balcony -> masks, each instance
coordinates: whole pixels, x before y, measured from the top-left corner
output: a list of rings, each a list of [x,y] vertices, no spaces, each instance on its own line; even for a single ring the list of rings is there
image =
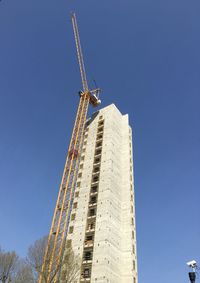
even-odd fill
[[[95,224],[92,228],[88,227],[87,228],[86,233],[90,233],[95,231]]]
[[[90,277],[86,278],[82,276],[81,277],[80,282],[85,282],[90,283]]]
[[[84,251],[83,259],[83,263],[85,264],[92,263],[93,254],[92,249],[89,249]]]
[[[95,157],[99,156],[100,154],[101,156],[102,150],[101,149],[97,149],[95,152]]]
[[[96,141],[102,141],[103,137],[103,133],[99,134],[98,133]]]
[[[102,150],[102,145],[100,146],[96,146],[95,149],[98,150]]]
[[[89,207],[92,207],[97,205],[97,197],[95,196],[91,196],[90,199],[89,203]]]
[[[93,192],[91,189],[90,196],[97,196],[98,192],[96,191]]]
[[[85,239],[84,246],[87,247],[92,247],[94,242],[94,233],[89,233],[91,234],[87,234]]]
[[[98,190],[98,186],[96,185],[95,185],[91,187],[91,196],[93,194],[97,194]]]
[[[95,183],[99,181],[99,174],[92,177],[92,183]]]
[[[101,161],[100,155],[99,157],[95,157],[94,161],[94,165],[99,165]]]
[[[95,231],[95,221],[93,220],[89,220],[87,223],[86,233],[89,233],[92,234],[90,233]]]
[[[103,125],[99,127],[98,128],[97,132],[98,134],[103,133],[104,126]]]
[[[96,146],[95,145],[96,149],[98,148],[101,148],[102,146],[102,141],[97,141]]]
[[[98,122],[98,127],[105,125],[104,124],[104,120],[102,120]]]
[[[88,214],[88,219],[95,218],[96,216],[96,208],[90,208]]]
[[[81,276],[81,280],[79,281],[84,282],[90,282],[91,272],[91,265],[88,265],[82,268]]]
[[[99,174],[100,172],[100,167],[97,167],[93,169],[92,175],[94,176]]]
[[[84,247],[92,247],[93,245],[93,240],[87,240],[86,242],[85,240]]]

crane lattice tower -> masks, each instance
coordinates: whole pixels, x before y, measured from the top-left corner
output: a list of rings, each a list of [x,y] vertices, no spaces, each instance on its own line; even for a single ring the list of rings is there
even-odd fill
[[[87,80],[85,69],[79,34],[75,13],[72,13],[71,17],[73,28],[79,64],[83,88],[83,91],[79,92],[80,96],[80,101],[79,103],[72,135],[68,151],[65,165],[55,209],[48,239],[48,243],[43,262],[42,270],[39,278],[38,283],[43,283],[43,274],[47,274],[46,283],[51,282],[59,282],[60,271],[62,264],[63,255],[66,238],[68,231],[70,218],[74,196],[74,191],[76,183],[80,159],[80,154],[82,146],[84,128],[88,111],[89,104],[96,108],[100,103],[99,96],[100,88],[89,90]]]

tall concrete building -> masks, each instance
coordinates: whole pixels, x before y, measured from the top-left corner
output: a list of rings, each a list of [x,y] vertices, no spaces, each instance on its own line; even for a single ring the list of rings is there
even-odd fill
[[[135,212],[132,147],[132,133],[130,125],[129,127],[128,115],[122,115],[113,103],[93,114],[91,118],[87,121],[84,136],[83,146],[72,212],[66,246],[72,245],[75,254],[79,256],[81,261],[81,268],[78,282],[103,283],[137,283],[137,266],[136,243]]]

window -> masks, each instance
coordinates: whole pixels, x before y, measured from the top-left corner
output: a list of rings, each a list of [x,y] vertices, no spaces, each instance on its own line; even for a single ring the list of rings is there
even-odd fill
[[[132,231],[132,239],[134,239],[134,231]]]
[[[133,259],[133,270],[135,270],[135,261]]]
[[[73,208],[77,208],[77,203],[76,201],[73,205]]]
[[[97,185],[93,186],[91,188],[91,193],[93,193],[97,192],[98,187],[97,186]]]
[[[100,149],[99,149],[95,151],[95,155],[97,155],[101,154],[102,150]]]
[[[86,236],[86,241],[90,241],[93,240],[93,235],[90,235]]]
[[[80,184],[82,183],[78,182],[77,183],[77,187],[80,187]]]
[[[75,213],[71,215],[71,219],[72,221],[75,220],[76,214]]]
[[[85,278],[89,278],[90,276],[90,269],[89,268],[85,268],[83,271],[83,277]]]
[[[102,126],[104,123],[104,121],[99,121],[98,126]]]
[[[90,222],[89,224],[88,222],[87,230],[93,230],[95,227],[95,223],[94,222]]]
[[[75,192],[75,197],[79,197],[79,192]]]
[[[79,173],[78,176],[78,178],[81,178],[82,177],[82,173]]]
[[[93,169],[93,174],[98,173],[99,173],[100,169],[100,167],[97,167]]]
[[[103,115],[101,115],[100,117],[99,115],[99,120],[103,119]]]
[[[97,142],[96,145],[96,147],[98,147],[102,146],[102,140],[101,142]]]
[[[97,136],[97,140],[99,140],[103,138],[103,134],[98,134]]]
[[[88,235],[85,240],[85,245],[92,245],[93,243],[93,235]]]
[[[92,260],[92,251],[85,251],[84,254],[84,260]]]
[[[72,226],[70,227],[69,228],[69,234],[72,234],[74,229],[74,227]]]
[[[136,283],[136,278],[134,276],[134,279],[133,283]]]
[[[95,216],[96,215],[96,211],[95,208],[93,208],[89,210],[89,216]]]
[[[135,254],[135,246],[134,244],[132,248],[133,250],[133,254]]]
[[[93,176],[92,181],[92,182],[96,182],[99,181],[99,176]]]
[[[67,240],[66,247],[69,248],[71,247],[72,241],[73,240]]]
[[[80,164],[79,169],[83,169],[83,164]]]
[[[97,133],[101,133],[103,130],[103,126],[101,126],[100,128],[99,126]]]
[[[100,157],[96,158],[94,160],[94,164],[100,163]]]
[[[90,200],[90,204],[92,204],[96,203],[97,199],[95,195],[94,197],[91,197]]]
[[[101,140],[103,138],[103,134],[98,134],[97,137],[97,141]]]

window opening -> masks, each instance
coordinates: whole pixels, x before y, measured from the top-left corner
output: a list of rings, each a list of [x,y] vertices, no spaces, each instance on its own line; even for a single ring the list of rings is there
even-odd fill
[[[96,186],[92,186],[91,189],[91,193],[93,193],[97,192],[98,187]]]
[[[76,214],[75,213],[71,215],[71,219],[72,221],[75,220]]]
[[[77,208],[77,203],[76,201],[73,205],[73,208]]]
[[[72,234],[74,229],[74,227],[72,226],[70,227],[69,228],[69,234]]]
[[[95,155],[97,155],[101,154],[102,150],[100,149],[99,149],[95,151]]]
[[[89,210],[89,216],[95,216],[96,215],[96,211],[95,208],[93,208]]]
[[[92,178],[92,182],[97,182],[99,180],[99,176],[95,176]]]
[[[92,204],[96,203],[97,199],[96,196],[94,196],[90,198],[90,204]]]

